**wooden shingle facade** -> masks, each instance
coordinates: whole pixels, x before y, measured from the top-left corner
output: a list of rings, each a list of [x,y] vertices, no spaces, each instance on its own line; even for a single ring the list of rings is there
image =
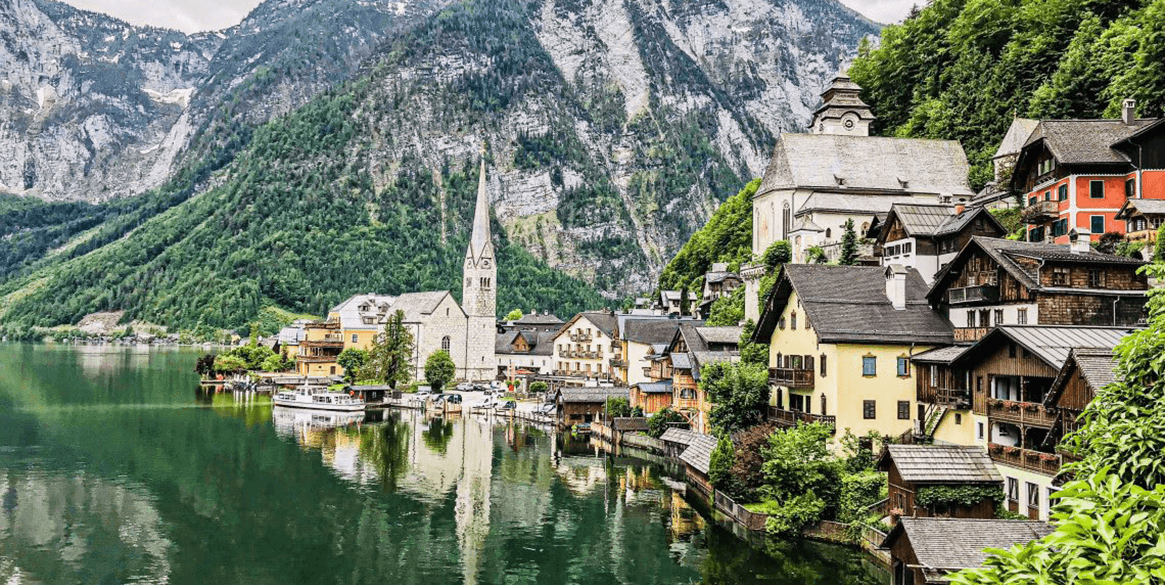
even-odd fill
[[[1003,480],[983,447],[968,446],[888,445],[877,462],[877,469],[887,473],[888,485],[888,506],[900,510],[903,516],[918,517],[990,518],[996,517],[996,500],[986,496],[972,504],[945,502],[920,502],[919,494],[924,490],[938,486],[982,486],[1003,495]]]

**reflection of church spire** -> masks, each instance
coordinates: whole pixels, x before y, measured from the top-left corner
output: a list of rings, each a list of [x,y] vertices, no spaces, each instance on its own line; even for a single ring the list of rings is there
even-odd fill
[[[457,498],[455,506],[455,515],[464,584],[475,585],[481,568],[484,545],[490,529],[490,515],[493,443],[491,426],[472,419],[462,419],[462,474],[457,484]]]

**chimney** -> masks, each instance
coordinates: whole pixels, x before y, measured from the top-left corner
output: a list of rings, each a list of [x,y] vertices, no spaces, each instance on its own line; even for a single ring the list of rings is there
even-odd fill
[[[1089,230],[1084,228],[1078,228],[1073,230],[1069,233],[1070,251],[1074,254],[1081,254],[1091,252],[1091,234]]]
[[[1136,100],[1131,98],[1128,98],[1122,101],[1122,120],[1125,125],[1132,126],[1135,120]]]
[[[965,210],[965,204],[961,201],[954,206],[955,214],[958,215],[962,214]]]
[[[885,274],[886,280],[886,295],[895,310],[905,310],[906,306],[906,282],[907,270],[902,264],[892,264],[887,267]]]

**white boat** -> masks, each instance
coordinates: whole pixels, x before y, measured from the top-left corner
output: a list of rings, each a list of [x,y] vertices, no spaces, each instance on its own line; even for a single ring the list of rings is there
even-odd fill
[[[274,405],[295,408],[302,408],[315,410],[349,412],[364,411],[366,405],[364,401],[341,392],[316,391],[305,389],[278,392],[272,400]]]

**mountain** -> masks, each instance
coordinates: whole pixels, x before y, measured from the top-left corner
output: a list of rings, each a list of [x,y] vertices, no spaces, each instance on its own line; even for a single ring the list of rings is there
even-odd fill
[[[848,73],[863,89],[862,97],[878,115],[872,131],[884,135],[960,140],[972,164],[971,183],[977,189],[992,177],[991,157],[1015,116],[1034,118],[1075,118],[1118,117],[1122,99],[1137,98],[1140,116],[1159,116],[1165,105],[1165,0],[1123,0],[1109,3],[1086,0],[1021,0],[1006,3],[935,0],[900,24],[885,28],[879,46],[864,45]]]
[[[457,288],[459,275],[445,263],[463,253],[466,178],[482,142],[489,146],[490,188],[499,237],[528,277],[501,274],[499,310],[509,310],[503,287],[517,287],[513,305],[527,309],[600,303],[573,284],[581,280],[611,298],[651,288],[662,265],[726,198],[762,171],[776,132],[807,123],[821,87],[859,40],[879,28],[832,0],[720,0],[677,5],[655,1],[470,0],[418,10],[379,41],[370,37],[351,53],[338,44],[307,56],[305,47],[323,47],[321,31],[312,43],[290,42],[285,33],[252,43],[280,50],[252,57],[281,65],[247,70],[248,45],[239,34],[263,35],[259,22],[317,24],[319,30],[347,30],[342,0],[333,0],[308,18],[297,3],[264,3],[240,27],[224,31],[184,114],[198,127],[178,154],[168,181],[146,194],[93,205],[70,203],[35,207],[23,200],[0,198],[0,256],[10,268],[0,272],[0,320],[46,325],[74,321],[95,310],[125,309],[130,316],[183,325],[236,325],[253,309],[271,301],[291,310],[319,312],[338,296],[364,289],[394,293],[426,287]],[[331,79],[315,62],[334,63],[339,77],[351,80],[307,98]]]

